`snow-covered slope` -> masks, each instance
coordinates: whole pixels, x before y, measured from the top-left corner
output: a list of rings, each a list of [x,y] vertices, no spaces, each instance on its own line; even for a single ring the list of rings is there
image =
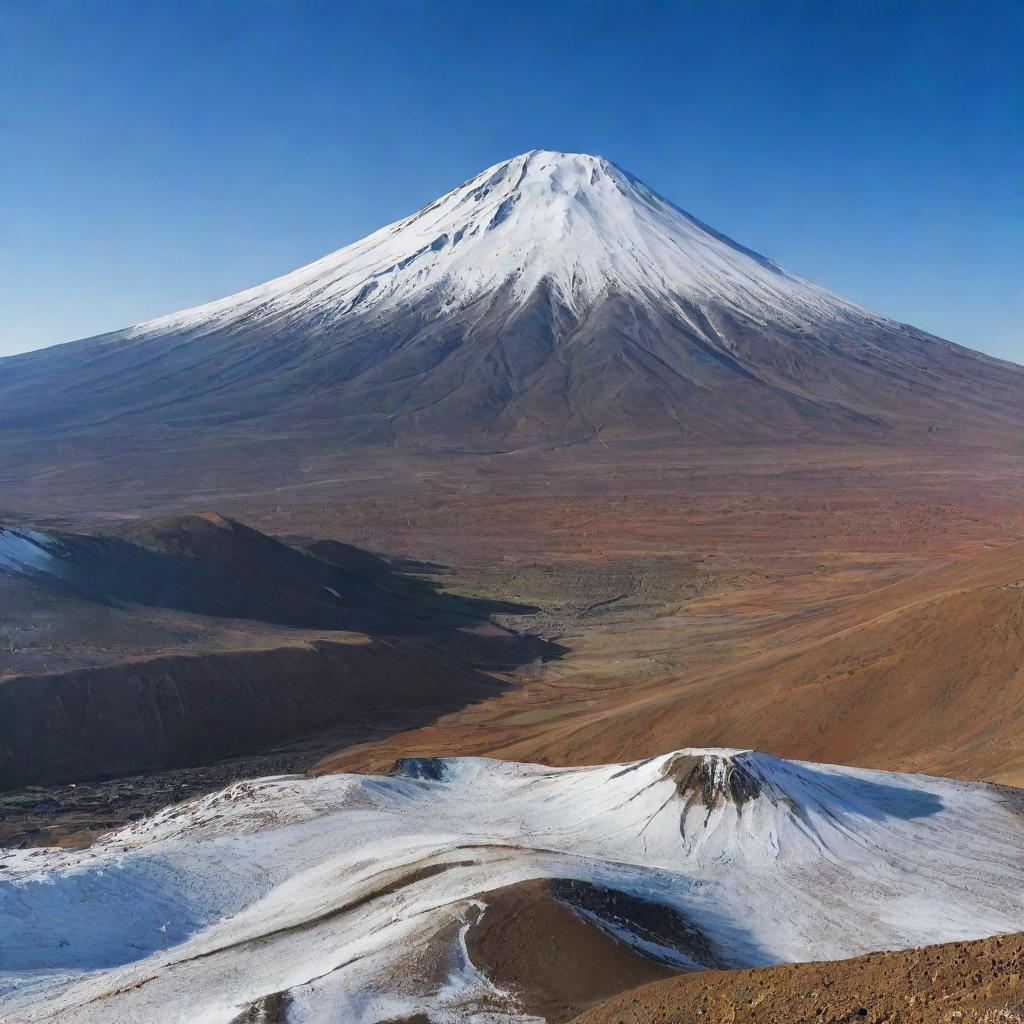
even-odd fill
[[[624,913],[603,920],[600,910],[581,908],[599,926],[675,966],[746,965],[837,957],[1024,928],[1024,819],[1010,792],[979,784],[784,761],[752,752],[688,750],[633,764],[567,770],[477,759],[411,761],[394,777],[275,778],[251,782],[162,812],[85,851],[10,851],[0,863],[0,1015],[6,1021],[226,1024],[265,998],[284,992],[284,1021],[369,1024],[425,1011],[435,1021],[522,1021],[513,994],[499,990],[471,963],[464,936],[487,911],[487,892],[531,878],[567,879],[632,895],[628,907],[648,907],[643,928]],[[687,925],[659,932],[649,924],[659,916]]]
[[[512,303],[522,303],[546,281],[560,301],[579,314],[609,291],[652,302],[713,299],[757,321],[803,322],[846,315],[871,316],[841,299],[786,272],[700,223],[621,169],[600,157],[535,150],[491,167],[418,212],[291,274],[228,298],[138,325],[131,334],[141,338],[169,332],[201,332],[244,325],[249,330],[266,319],[283,328],[301,324],[327,328],[354,312],[375,314],[428,301],[442,311],[456,310],[507,287]]]
[[[43,532],[26,528],[18,529],[0,526],[0,572],[23,574],[47,573],[53,570],[56,554],[61,547],[58,539]]]

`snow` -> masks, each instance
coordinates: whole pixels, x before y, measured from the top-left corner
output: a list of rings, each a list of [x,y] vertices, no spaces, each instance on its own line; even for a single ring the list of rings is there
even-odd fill
[[[19,574],[45,572],[53,568],[55,540],[45,533],[29,529],[14,529],[0,527],[0,571]]]
[[[706,936],[724,962],[735,966],[852,956],[865,951],[969,938],[1024,928],[1024,820],[998,788],[941,779],[785,761],[754,752],[689,750],[627,765],[565,769],[473,758],[413,763],[397,776],[280,777],[241,783],[214,795],[169,808],[84,850],[7,850],[0,858],[0,1019],[7,1021],[145,1022],[172,1021],[226,1024],[252,1002],[281,990],[290,993],[289,1022],[370,1024],[421,1011],[436,1021],[526,1021],[510,994],[495,988],[470,962],[464,935],[496,888],[536,877],[591,881],[673,906]]]
[[[872,316],[864,310],[787,272],[719,234],[653,192],[639,180],[601,157],[534,150],[492,167],[416,213],[295,272],[218,301],[137,325],[129,332],[138,339],[183,332],[199,336],[220,330],[267,325],[280,329],[297,326],[329,328],[353,316],[375,316],[428,299],[439,312],[460,310],[506,286],[520,302],[546,280],[566,305],[578,312],[610,290],[660,304],[667,302],[689,321],[683,301],[705,305],[711,300],[757,322],[769,321],[795,326],[827,319]]]

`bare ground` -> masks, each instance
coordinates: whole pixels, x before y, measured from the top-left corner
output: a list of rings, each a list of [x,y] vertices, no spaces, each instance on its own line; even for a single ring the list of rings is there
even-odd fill
[[[574,1024],[784,1024],[1017,1024],[1024,1019],[1024,935],[1018,934],[897,952],[875,953],[845,961],[788,965],[763,969],[681,975],[617,996],[575,1018]]]
[[[465,937],[471,962],[500,988],[513,993],[523,1011],[546,1019],[553,1024],[559,1024],[584,1009],[620,992],[651,981],[672,976],[677,972],[641,955],[577,915],[570,907],[552,897],[550,881],[538,880],[507,887],[482,896],[487,909]]]

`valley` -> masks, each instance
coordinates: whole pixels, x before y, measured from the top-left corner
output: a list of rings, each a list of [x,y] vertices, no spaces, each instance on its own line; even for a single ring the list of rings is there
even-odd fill
[[[1024,747],[1018,739],[1020,602],[1024,563],[1024,481],[1018,456],[990,453],[962,461],[956,452],[894,453],[868,450],[724,452],[714,459],[660,451],[647,462],[600,449],[536,454],[518,464],[498,457],[444,458],[424,477],[387,470],[376,481],[364,467],[295,495],[273,487],[270,494],[218,495],[224,507],[270,531],[283,525],[418,558],[406,583],[379,556],[361,556],[386,589],[406,596],[440,586],[435,603],[509,629],[513,647],[496,661],[483,648],[456,656],[485,668],[472,701],[465,708],[429,710],[423,723],[404,718],[390,695],[390,725],[379,715],[341,731],[297,720],[281,747],[255,733],[251,708],[243,720],[253,757],[208,768],[179,755],[159,793],[183,798],[238,778],[285,770],[387,771],[398,757],[460,752],[570,765],[617,757],[638,757],[704,741],[797,757],[1020,784]],[[338,634],[174,612],[180,653],[217,672],[217,644],[238,652],[295,650],[295,657]],[[79,799],[65,790],[20,797],[6,811],[6,835],[35,843],[64,829],[44,807],[55,797],[77,823]],[[119,794],[103,808],[112,823],[159,804],[146,775],[128,787],[101,783]],[[8,674],[34,659],[21,629],[4,641]],[[65,616],[60,643],[36,621],[30,634],[50,662],[70,644]],[[149,647],[124,650],[115,661],[167,655],[167,636],[158,633]],[[437,675],[429,649],[415,668],[395,668],[422,682]],[[164,612],[138,605],[131,614],[155,630]],[[77,779],[125,772],[125,766],[98,763]],[[82,528],[111,530],[111,516],[96,517]],[[611,473],[618,474],[615,494],[603,497]],[[84,665],[83,655],[70,653],[68,668]],[[107,610],[102,629],[110,637],[114,618]],[[967,689],[948,690],[951,675]]]

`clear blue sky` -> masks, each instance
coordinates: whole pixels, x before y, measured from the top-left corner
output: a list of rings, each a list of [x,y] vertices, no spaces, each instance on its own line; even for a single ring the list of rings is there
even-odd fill
[[[578,2],[301,2],[293,0],[0,1],[0,355],[94,334],[236,291],[313,260],[418,207],[490,164],[532,147],[598,153],[620,164],[699,217],[785,266],[871,308],[984,351],[1024,362],[1024,3],[893,0]]]

